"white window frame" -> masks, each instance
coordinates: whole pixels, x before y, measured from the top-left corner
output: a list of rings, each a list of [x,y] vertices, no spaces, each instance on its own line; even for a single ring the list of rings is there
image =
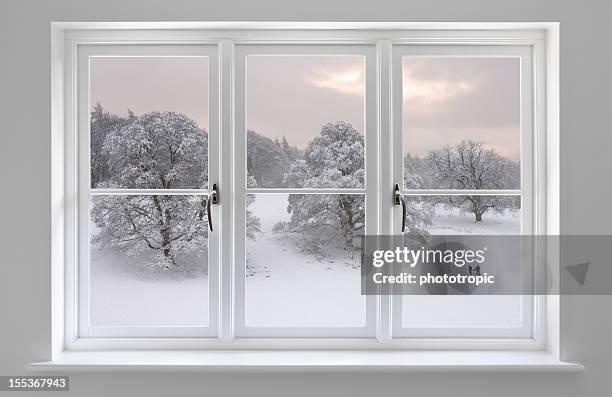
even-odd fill
[[[78,279],[78,296],[73,309],[78,322],[78,335],[82,338],[111,337],[213,337],[217,335],[218,326],[219,282],[219,233],[209,233],[208,268],[208,278],[209,288],[208,305],[209,317],[207,326],[94,326],[90,324],[90,313],[89,309],[90,297],[90,249],[77,249],[88,246],[90,238],[89,228],[90,198],[99,195],[208,195],[210,189],[103,189],[91,187],[90,172],[90,108],[90,57],[207,57],[209,66],[208,80],[209,90],[208,161],[209,186],[219,179],[220,165],[219,119],[218,86],[218,50],[215,43],[199,43],[182,45],[148,45],[80,44],[76,55],[78,84],[75,102],[78,127],[72,136],[75,140],[74,145],[79,148],[76,153],[71,153],[69,160],[78,163],[78,168],[72,172],[77,179],[79,199],[76,204],[78,215],[78,243],[75,250],[78,257],[75,274]],[[216,217],[218,209],[214,205],[211,209]]]
[[[103,363],[103,356],[89,356],[84,360],[65,354],[85,350],[108,353],[109,349],[132,350],[254,349],[260,350],[317,348],[353,352],[338,362],[339,367],[351,364],[355,358],[358,367],[384,367],[388,356],[372,356],[368,362],[357,351],[399,349],[408,353],[392,367],[410,367],[410,350],[482,350],[483,360],[500,360],[496,352],[510,350],[530,353],[519,356],[506,355],[505,367],[522,367],[528,363],[549,368],[571,368],[569,364],[560,362],[559,333],[559,296],[544,296],[538,315],[538,330],[529,338],[401,338],[392,340],[392,297],[376,297],[376,338],[280,338],[276,337],[236,338],[233,318],[235,263],[220,272],[219,283],[230,287],[221,290],[218,338],[169,337],[133,338],[80,338],[75,307],[77,294],[76,251],[78,237],[75,230],[78,218],[75,200],[77,189],[76,169],[77,143],[76,90],[78,77],[76,51],[79,45],[99,43],[158,45],[163,44],[219,44],[219,126],[220,164],[219,183],[222,197],[224,189],[234,195],[236,187],[233,172],[237,131],[233,120],[236,110],[234,68],[235,46],[241,44],[284,44],[307,43],[319,45],[371,45],[376,48],[377,100],[377,148],[391,148],[392,110],[392,49],[394,43],[417,45],[468,45],[531,46],[534,66],[534,122],[536,174],[534,184],[543,190],[545,207],[538,216],[536,230],[543,234],[559,235],[559,23],[371,23],[189,22],[143,23],[60,22],[52,24],[52,250],[52,366],[62,361],[81,365]],[[379,234],[393,230],[391,207],[384,203],[391,195],[393,176],[388,158],[380,158],[377,165],[380,177],[376,184]],[[221,257],[233,259],[233,204],[219,207],[217,215],[221,225],[219,236]],[[550,278],[558,281],[558,247],[547,247],[548,262],[551,266]],[[460,366],[464,358],[452,354],[444,356],[447,364]],[[164,366],[173,365],[171,361],[151,355],[150,363]],[[301,355],[304,365],[321,365],[319,355],[309,362]],[[200,362],[196,360],[194,365],[208,367],[218,365],[215,361]],[[433,365],[438,362],[427,357],[420,358]],[[283,359],[292,363],[291,355]]]

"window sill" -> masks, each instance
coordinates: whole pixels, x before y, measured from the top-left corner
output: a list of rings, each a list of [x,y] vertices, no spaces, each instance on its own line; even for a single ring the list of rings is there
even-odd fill
[[[478,351],[297,351],[120,351],[90,352],[65,352],[52,361],[34,363],[28,364],[28,369],[37,372],[80,372],[125,371],[144,372],[157,371],[161,372],[208,371],[342,371],[347,372],[370,371],[390,372],[411,371],[476,372],[582,372],[585,368],[581,363],[563,362],[546,352]]]

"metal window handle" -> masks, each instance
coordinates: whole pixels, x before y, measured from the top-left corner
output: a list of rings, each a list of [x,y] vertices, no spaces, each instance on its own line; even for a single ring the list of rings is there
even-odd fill
[[[402,230],[401,228],[402,234],[405,230],[406,224],[406,205],[405,200],[401,192],[398,184],[395,184],[394,191],[394,206],[398,207],[401,206],[402,208]]]
[[[217,186],[216,184],[213,184],[211,194],[210,192],[208,197],[207,204],[207,212],[208,222],[209,228],[212,233],[213,230],[212,218],[211,211],[211,205],[218,205],[219,203],[219,198]]]

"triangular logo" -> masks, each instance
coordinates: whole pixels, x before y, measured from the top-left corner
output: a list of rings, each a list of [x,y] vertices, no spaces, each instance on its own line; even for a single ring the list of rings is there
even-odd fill
[[[585,263],[581,263],[573,265],[566,266],[565,268],[580,285],[583,286],[586,278],[590,263],[586,261]]]

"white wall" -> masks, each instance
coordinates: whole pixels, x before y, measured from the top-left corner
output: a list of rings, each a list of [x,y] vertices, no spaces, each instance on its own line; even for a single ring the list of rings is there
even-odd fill
[[[566,234],[603,234],[611,232],[612,214],[596,210],[605,207],[612,191],[611,173],[612,130],[610,126],[610,104],[612,61],[609,21],[612,16],[612,2],[605,0],[506,0],[334,0],[120,0],[57,0],[53,1],[3,0],[0,4],[0,187],[0,375],[24,375],[26,363],[50,358],[50,132],[50,21],[243,20],[360,21],[561,21],[561,124],[562,232]],[[334,395],[369,396],[382,393],[427,396],[454,394],[473,396],[509,395],[596,396],[610,395],[612,343],[611,297],[562,297],[562,346],[564,360],[581,360],[589,369],[582,374],[333,374],[72,374],[70,395],[166,395],[179,390],[186,395]]]

